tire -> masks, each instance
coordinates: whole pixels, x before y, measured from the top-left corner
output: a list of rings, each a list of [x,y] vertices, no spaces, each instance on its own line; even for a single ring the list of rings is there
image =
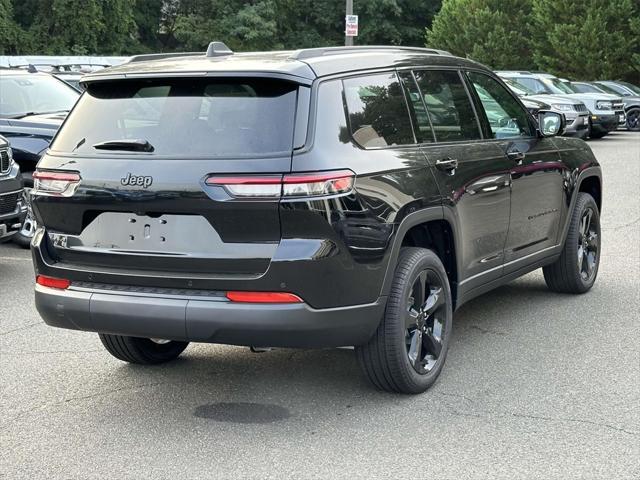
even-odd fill
[[[560,257],[556,262],[542,268],[546,284],[550,290],[561,293],[568,293],[579,294],[584,293],[591,289],[597,277],[601,252],[601,234],[599,213],[597,205],[592,196],[587,193],[579,192],[570,222],[569,228],[563,249]]]
[[[607,135],[608,135],[609,132],[607,131],[604,132],[600,131],[594,131],[592,128],[589,135],[589,137],[592,139],[600,139]]]
[[[640,131],[640,107],[633,107],[626,111],[627,121],[626,126],[627,130],[636,132]]]
[[[107,351],[116,358],[125,362],[136,364],[147,365],[157,364],[167,362],[175,359],[184,351],[189,342],[152,340],[151,339],[107,334],[99,334],[100,340]]]
[[[384,316],[375,333],[366,345],[356,346],[356,355],[363,372],[370,382],[380,390],[410,394],[422,393],[434,384],[442,369],[446,358],[452,326],[452,298],[447,275],[441,261],[434,252],[421,248],[408,247],[401,250]]]

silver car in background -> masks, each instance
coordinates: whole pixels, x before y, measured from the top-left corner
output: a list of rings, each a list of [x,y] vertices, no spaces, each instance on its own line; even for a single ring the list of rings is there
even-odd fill
[[[559,95],[581,101],[586,105],[590,113],[589,136],[593,138],[601,138],[626,123],[623,100],[618,96],[601,93],[575,93],[556,76],[545,73],[535,73],[527,71],[498,71],[497,74],[504,79],[508,78],[528,88],[538,95]]]
[[[587,138],[589,131],[589,121],[590,113],[587,107],[582,101],[560,95],[536,95],[534,91],[512,79],[508,78],[503,78],[503,80],[512,91],[524,101],[528,100],[536,102],[541,102],[547,105],[549,110],[559,113],[564,114],[566,121],[566,128],[563,136],[577,137],[583,139]]]

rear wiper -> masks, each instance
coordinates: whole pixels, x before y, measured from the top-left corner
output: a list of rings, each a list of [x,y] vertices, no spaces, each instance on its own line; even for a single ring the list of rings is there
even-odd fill
[[[156,149],[146,140],[138,139],[124,139],[120,140],[114,140],[101,142],[93,145],[94,149],[109,150],[135,151],[140,152],[152,152]]]

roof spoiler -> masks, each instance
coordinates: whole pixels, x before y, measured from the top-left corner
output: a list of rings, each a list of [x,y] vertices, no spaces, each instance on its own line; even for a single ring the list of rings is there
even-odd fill
[[[233,55],[234,52],[225,44],[219,41],[211,41],[206,52],[178,52],[154,54],[142,54],[131,57],[127,63],[134,63],[146,61],[161,60],[175,58],[198,56],[215,57]]]

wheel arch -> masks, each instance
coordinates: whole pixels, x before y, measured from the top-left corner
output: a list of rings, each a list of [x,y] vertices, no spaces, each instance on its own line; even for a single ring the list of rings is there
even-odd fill
[[[456,245],[457,236],[452,219],[447,218],[445,211],[442,207],[429,207],[406,216],[397,228],[383,283],[382,295],[387,295],[390,289],[401,247],[409,246],[427,248],[433,251],[441,260],[447,273],[452,295],[453,306],[454,310],[456,305],[459,270]]]
[[[587,176],[580,181],[578,188],[578,192],[582,192],[590,194],[595,200],[597,205],[600,212],[602,211],[602,184],[601,177],[595,174],[593,175]]]

